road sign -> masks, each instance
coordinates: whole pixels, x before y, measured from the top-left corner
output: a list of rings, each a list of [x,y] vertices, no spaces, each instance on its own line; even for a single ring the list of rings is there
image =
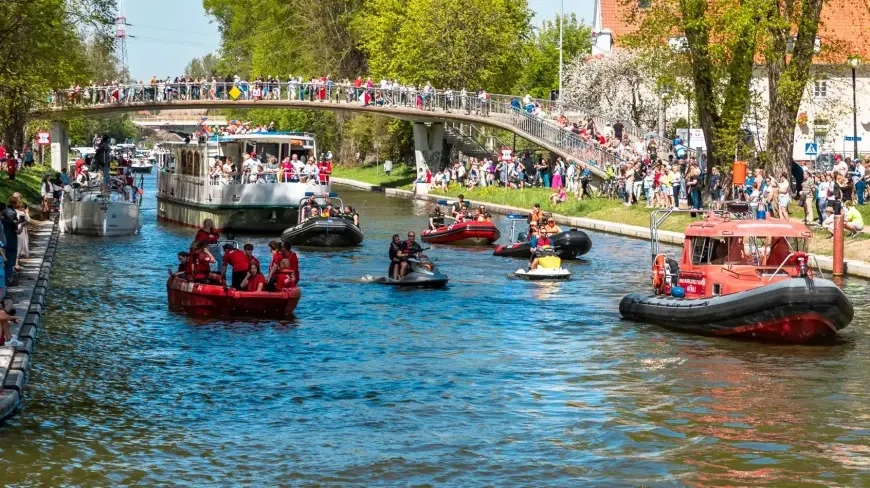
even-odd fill
[[[48,145],[51,143],[50,138],[50,133],[48,132],[40,132],[38,133],[37,134],[37,143],[40,145]]]
[[[512,155],[512,150],[509,148],[503,148],[501,151],[501,158],[500,156],[501,161],[511,161],[513,156]]]
[[[862,141],[862,137],[861,136],[857,136],[857,138],[853,136],[845,136],[845,141],[848,142],[853,142],[857,140],[857,142],[861,142]]]
[[[805,154],[808,156],[816,156],[818,153],[818,145],[815,143],[806,143],[805,146]]]

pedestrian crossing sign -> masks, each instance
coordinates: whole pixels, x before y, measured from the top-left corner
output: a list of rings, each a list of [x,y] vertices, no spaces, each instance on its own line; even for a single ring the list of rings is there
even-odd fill
[[[808,156],[816,156],[818,153],[818,145],[815,143],[806,143],[805,146],[805,154]]]

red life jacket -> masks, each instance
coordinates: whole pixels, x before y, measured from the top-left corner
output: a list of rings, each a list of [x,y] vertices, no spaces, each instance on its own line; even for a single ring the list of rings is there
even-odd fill
[[[208,232],[201,228],[197,232],[194,240],[195,242],[204,241],[208,242],[210,244],[217,244],[219,238],[219,234],[215,231]]]
[[[278,290],[290,289],[296,286],[296,279],[292,275],[292,271],[288,269],[280,269],[274,274],[275,278],[275,289]]]

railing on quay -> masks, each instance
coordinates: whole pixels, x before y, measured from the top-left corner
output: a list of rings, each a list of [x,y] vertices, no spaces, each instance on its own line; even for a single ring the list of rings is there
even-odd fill
[[[493,119],[518,129],[527,135],[555,146],[574,158],[598,167],[592,170],[604,177],[602,166],[623,162],[620,158],[593,142],[585,141],[566,128],[549,119],[531,114],[520,103],[520,97],[494,94],[479,95],[471,93],[431,89],[360,87],[343,84],[240,82],[209,82],[205,83],[163,83],[155,85],[130,85],[92,86],[74,90],[63,90],[52,93],[49,103],[52,108],[61,110],[83,107],[111,106],[145,102],[165,103],[170,107],[173,101],[194,100],[254,101],[261,100],[285,100],[367,105],[389,108],[415,108],[422,111],[463,114]],[[546,100],[532,99],[543,107],[553,111],[567,109],[581,111],[576,107],[570,107]]]

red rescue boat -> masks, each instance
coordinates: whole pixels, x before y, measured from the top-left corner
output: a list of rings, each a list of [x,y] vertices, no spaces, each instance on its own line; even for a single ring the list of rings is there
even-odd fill
[[[426,230],[421,233],[421,238],[423,242],[434,244],[478,245],[488,245],[493,243],[498,240],[501,234],[495,224],[491,222],[473,221],[466,221],[462,222],[455,222],[449,225],[439,227],[434,230]]]
[[[291,319],[301,296],[301,291],[298,287],[275,292],[244,292],[218,285],[190,282],[180,273],[170,277],[167,283],[168,298],[170,308],[179,310],[196,317],[259,317],[273,319]]]

